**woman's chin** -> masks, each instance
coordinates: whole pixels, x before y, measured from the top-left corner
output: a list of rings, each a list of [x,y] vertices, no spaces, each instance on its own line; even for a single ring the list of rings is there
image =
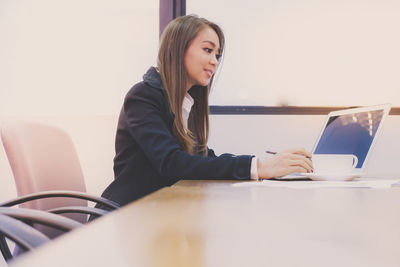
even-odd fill
[[[210,79],[208,79],[202,83],[201,86],[208,86],[210,81]]]
[[[207,83],[199,83],[194,86],[200,86],[205,87],[209,85],[208,81]]]
[[[198,81],[197,82],[194,86],[208,86],[210,81],[210,79],[206,79],[208,80]]]

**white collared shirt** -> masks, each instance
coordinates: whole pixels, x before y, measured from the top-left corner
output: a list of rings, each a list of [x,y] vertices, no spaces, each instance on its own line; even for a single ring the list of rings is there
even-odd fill
[[[188,120],[191,109],[194,103],[194,99],[191,97],[189,93],[186,93],[186,94],[183,101],[182,108],[182,113],[183,121],[185,125],[186,129],[188,126]]]

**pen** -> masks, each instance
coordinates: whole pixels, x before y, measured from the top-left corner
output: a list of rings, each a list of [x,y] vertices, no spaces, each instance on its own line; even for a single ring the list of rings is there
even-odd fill
[[[266,151],[265,152],[265,153],[272,154],[274,155],[278,153],[274,151],[270,151],[268,150]],[[311,159],[310,157],[306,156],[306,158]]]

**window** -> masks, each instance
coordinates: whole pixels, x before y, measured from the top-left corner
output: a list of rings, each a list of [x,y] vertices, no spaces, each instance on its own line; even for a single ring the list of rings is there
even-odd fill
[[[389,0],[373,0],[369,1],[351,0],[324,0],[320,1],[310,0],[297,1],[291,0],[260,0],[240,1],[186,0],[187,14],[197,14],[218,23],[224,30],[226,37],[226,48],[221,71],[210,98],[210,105],[257,105],[268,106],[283,105],[306,106],[353,106],[391,103],[396,106],[400,106],[400,36],[397,29],[400,24],[400,2]]]

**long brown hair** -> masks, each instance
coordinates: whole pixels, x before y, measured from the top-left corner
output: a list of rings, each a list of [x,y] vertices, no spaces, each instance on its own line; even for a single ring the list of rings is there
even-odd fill
[[[193,15],[189,15],[176,18],[167,25],[162,35],[160,45],[158,56],[158,68],[165,88],[167,92],[171,110],[175,115],[173,129],[173,133],[184,150],[192,154],[207,155],[207,144],[209,132],[209,115],[208,98],[214,75],[207,86],[202,86],[198,85],[191,88],[190,92],[194,102],[188,121],[188,126],[186,129],[182,115],[182,106],[184,98],[186,94],[188,74],[185,67],[184,58],[189,45],[201,30],[208,26],[214,30],[218,36],[220,44],[220,49],[219,53],[222,55],[225,42],[223,32],[219,26],[203,18]]]

